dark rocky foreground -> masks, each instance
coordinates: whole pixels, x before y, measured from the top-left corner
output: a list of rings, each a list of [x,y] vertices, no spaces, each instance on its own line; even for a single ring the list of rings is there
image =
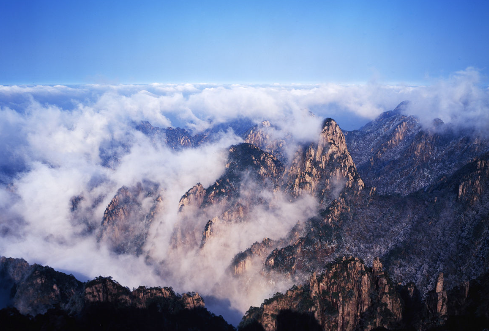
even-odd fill
[[[489,273],[447,290],[444,286],[443,273],[438,274],[436,288],[423,296],[412,282],[404,285],[394,284],[385,272],[379,259],[375,259],[372,268],[368,267],[358,258],[344,257],[326,265],[322,274],[312,274],[308,282],[294,286],[284,293],[278,293],[258,307],[250,307],[239,326],[239,330],[459,330],[483,330],[489,328]],[[216,316],[205,309],[203,299],[196,293],[177,294],[170,288],[147,288],[142,286],[131,291],[110,278],[99,277],[86,283],[79,282],[74,277],[40,265],[30,265],[24,260],[1,257],[0,262],[0,274],[4,308],[0,310],[0,324],[2,330],[235,330],[220,316]]]
[[[0,330],[234,330],[221,316],[215,316],[206,309],[202,298],[196,293],[177,294],[170,288],[148,288],[141,286],[131,291],[110,278],[100,277],[85,283],[77,281],[74,276],[58,272],[49,267],[37,265],[29,265],[25,260],[0,257],[0,289],[2,308],[0,312]]]

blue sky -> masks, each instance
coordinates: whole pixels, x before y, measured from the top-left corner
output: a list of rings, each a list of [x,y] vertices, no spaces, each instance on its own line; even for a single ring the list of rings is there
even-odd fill
[[[211,82],[216,83],[360,83],[375,79],[391,83],[423,84],[431,79],[445,77],[459,70],[474,67],[481,71],[484,83],[488,83],[487,74],[489,66],[489,1],[206,1],[91,1],[1,0],[0,5],[0,84],[153,83]]]

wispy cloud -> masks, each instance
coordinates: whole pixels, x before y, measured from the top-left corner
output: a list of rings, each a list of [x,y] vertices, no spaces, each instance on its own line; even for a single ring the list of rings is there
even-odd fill
[[[216,141],[197,148],[174,151],[163,143],[156,143],[135,128],[135,122],[148,121],[155,126],[183,126],[196,132],[239,117],[249,117],[256,123],[270,119],[278,136],[289,134],[297,141],[316,141],[324,117],[341,118],[346,126],[352,118],[362,124],[405,100],[412,101],[406,112],[419,117],[423,123],[429,123],[435,118],[464,127],[486,128],[489,120],[489,89],[479,86],[480,74],[476,69],[468,68],[430,86],[390,86],[372,82],[365,85],[223,85],[201,84],[104,85],[64,86],[0,86],[0,183],[0,252],[5,255],[18,257],[92,277],[109,274],[126,286],[155,285],[176,286],[179,291],[198,290],[221,298],[228,297],[234,308],[245,310],[252,304],[258,304],[272,290],[262,276],[253,276],[256,287],[248,296],[236,290],[236,280],[224,280],[226,269],[235,254],[265,237],[280,238],[298,221],[302,221],[314,213],[315,203],[306,199],[293,204],[278,196],[273,197],[274,207],[266,210],[260,207],[251,211],[249,222],[221,228],[222,237],[210,242],[203,251],[189,250],[185,257],[170,255],[170,241],[178,216],[178,203],[181,196],[197,182],[209,187],[224,171],[228,147],[242,140],[231,131],[223,132]],[[142,256],[116,255],[93,235],[100,226],[105,209],[121,186],[132,186],[145,179],[158,183],[163,200],[162,210],[151,227],[146,246],[156,264],[152,265]],[[112,169],[103,165],[100,150],[105,148],[119,148],[119,161]],[[71,208],[71,198],[83,195],[83,212],[74,218]],[[163,259],[165,271],[154,267]],[[289,284],[277,282],[275,289]],[[218,289],[217,282],[227,285]]]

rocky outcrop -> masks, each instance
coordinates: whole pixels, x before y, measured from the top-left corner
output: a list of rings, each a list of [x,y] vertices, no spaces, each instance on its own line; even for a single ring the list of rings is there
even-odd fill
[[[189,206],[196,208],[200,208],[204,200],[204,199],[206,192],[205,188],[199,183],[198,183],[184,194],[180,200],[179,203],[179,212],[180,210],[181,212],[184,207]]]
[[[264,238],[261,242],[255,242],[251,247],[235,256],[231,264],[232,274],[236,276],[245,273],[250,267],[252,263],[253,258],[258,257],[262,259],[269,255],[271,251],[277,244],[275,241],[268,238]]]
[[[148,181],[144,181],[143,183],[139,183],[135,186],[130,188],[124,186],[120,188],[105,210],[101,226],[101,232],[99,236],[99,240],[107,243],[112,250],[119,254],[133,254],[138,255],[142,254],[144,245],[150,226],[153,221],[155,216],[160,210],[162,198],[158,193],[158,185]]]
[[[256,265],[261,266],[257,269],[262,269],[263,265],[267,266],[267,262],[270,263],[267,259],[272,253],[277,251],[278,248],[293,244],[304,234],[304,228],[302,223],[298,222],[289,232],[286,237],[275,240],[269,238],[265,238],[260,242],[255,242],[247,249],[235,255],[235,256],[230,266],[231,273],[235,276],[239,276],[244,274],[250,270],[252,265]]]
[[[251,144],[275,156],[280,160],[285,163],[287,161],[286,148],[289,143],[291,139],[291,135],[283,134],[274,126],[268,121],[263,121],[262,123],[253,127],[246,133],[244,138],[244,142]]]
[[[444,289],[444,283],[443,273],[440,273],[438,276],[435,288],[435,290],[428,293],[426,300],[426,305],[428,313],[428,317],[429,321],[432,325],[441,325],[445,323],[447,318],[447,293]]]
[[[331,119],[326,119],[323,124],[323,128],[317,143],[312,143],[300,147],[285,172],[279,188],[293,199],[305,194],[310,194],[316,197],[323,208],[331,208],[330,203],[340,196],[358,196],[364,187],[363,181],[359,176],[347,148],[344,135],[335,121]],[[297,270],[311,272],[316,270],[315,264],[310,261],[323,261],[335,251],[337,244],[335,239],[337,230],[332,228],[332,224],[324,224],[315,217],[304,226],[308,229],[294,227],[286,238],[279,238],[270,245],[258,255],[253,253],[253,248],[246,251],[246,258],[241,259],[237,256],[232,264],[234,269],[241,272],[253,256],[261,258],[267,270],[277,270],[288,273],[293,273]],[[264,251],[270,253],[264,259]],[[303,237],[305,231],[310,234]],[[245,256],[240,252],[239,257]]]
[[[185,309],[191,309],[197,307],[204,307],[203,299],[197,293],[188,293],[181,296],[177,294],[170,288],[147,288],[142,286],[132,291],[108,277],[99,277],[86,283],[79,282],[74,276],[58,272],[51,268],[38,265],[29,265],[25,260],[0,257],[0,278],[3,290],[3,298],[4,306],[14,306],[20,313],[33,315],[44,314],[50,309],[57,307],[69,313],[78,313],[88,304],[99,303],[111,303],[118,307],[127,306],[142,308],[147,308],[149,304],[157,299],[168,301],[170,306],[180,306]]]
[[[365,199],[370,193],[363,190],[365,186],[357,171],[354,163],[348,151],[344,135],[335,121],[331,119],[325,119],[318,143],[313,143],[298,151],[286,175],[285,188],[294,196],[306,193],[316,196],[320,202],[323,209],[320,215],[307,220],[303,233],[293,241],[289,241],[286,245],[278,246],[264,261],[265,268],[293,275],[297,272],[311,272],[318,271],[323,265],[325,261],[330,261],[335,257],[346,252],[337,252],[338,246],[342,243],[343,221],[345,217],[352,218],[352,207],[357,205],[364,206]]]
[[[70,311],[79,309],[80,305],[79,294],[83,288],[83,284],[77,280],[74,276],[58,272],[49,267],[40,266],[39,264],[29,265],[26,261],[19,259],[0,257],[0,281],[3,297],[0,301],[3,301],[4,306],[12,306],[19,310],[21,314],[28,314],[33,315],[45,313],[49,309],[58,306],[65,310]]]
[[[25,260],[0,257],[0,283],[3,290],[0,294],[4,295],[8,292],[8,300],[0,309],[0,325],[2,330],[90,330],[99,329],[110,330],[133,329],[144,330],[166,329],[175,330],[235,330],[221,318],[206,311],[203,299],[199,294],[190,292],[180,295],[174,292],[172,288],[148,287],[141,286],[132,291],[108,277],[99,277],[86,283],[79,282],[72,276],[55,271],[51,268],[37,265],[29,265]]]
[[[323,128],[317,143],[312,143],[309,145],[300,147],[296,153],[287,171],[285,183],[286,190],[296,197],[304,193],[308,193],[316,196],[324,208],[328,206],[346,188],[353,189],[349,192],[357,192],[363,189],[364,183],[358,174],[354,163],[348,151],[344,136],[341,130],[335,121],[331,119],[326,119],[323,124]]]
[[[214,184],[205,189],[199,184],[190,189],[180,200],[180,210],[184,210],[185,206],[206,207],[211,205],[233,203],[239,197],[242,186],[246,184],[248,180],[257,182],[273,189],[279,185],[279,181],[284,171],[284,166],[277,158],[253,145],[244,143],[238,145],[232,146],[229,150],[228,160],[226,164],[226,171]]]
[[[284,293],[278,293],[258,307],[251,307],[243,318],[239,326],[239,330],[283,330],[288,329],[300,320],[302,324],[296,328],[306,328],[312,330],[457,330],[482,330],[489,327],[489,272],[469,282],[464,282],[450,290],[445,290],[443,283],[443,273],[438,275],[435,289],[429,291],[424,299],[414,284],[394,285],[385,273],[378,258],[374,259],[372,268],[366,267],[360,260],[353,258],[342,258],[326,266],[320,275],[313,274],[307,283],[293,287]]]
[[[132,291],[113,280],[109,277],[99,277],[85,284],[83,296],[85,304],[102,303],[112,303],[119,307],[130,306],[140,308],[147,308],[154,302],[165,302],[166,306],[170,307],[184,309],[191,309],[205,306],[203,299],[198,293],[188,293],[181,295],[176,294],[172,288],[162,288],[158,287],[148,288],[141,286]]]
[[[379,260],[373,270],[365,266],[360,260],[353,258],[344,258],[337,262],[327,265],[324,272],[319,275],[313,274],[308,283],[299,286],[295,286],[283,294],[278,293],[272,298],[267,300],[258,308],[250,308],[240,324],[240,328],[245,328],[247,324],[257,321],[268,331],[277,330],[277,317],[282,312],[288,310],[313,316],[319,324],[323,330],[370,330],[377,327],[385,327],[389,328],[398,326],[402,319],[402,307],[400,298],[394,286],[384,274]]]
[[[198,184],[185,193],[179,204],[179,220],[172,237],[172,244],[174,248],[180,247],[191,248],[198,246],[203,247],[211,237],[214,228],[228,222],[239,222],[244,220],[254,206],[266,205],[270,202],[262,194],[263,190],[273,191],[278,189],[284,169],[283,165],[277,158],[253,145],[243,143],[230,147],[225,172],[215,183],[206,188]]]

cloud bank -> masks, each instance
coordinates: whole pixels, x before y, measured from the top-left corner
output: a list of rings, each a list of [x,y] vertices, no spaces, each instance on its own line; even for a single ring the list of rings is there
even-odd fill
[[[165,84],[109,86],[99,85],[69,86],[0,86],[0,231],[0,254],[43,264],[88,278],[100,275],[112,276],[126,286],[174,286],[177,291],[195,291],[228,301],[231,308],[243,312],[251,305],[256,305],[276,291],[289,287],[287,280],[278,278],[272,285],[257,272],[246,286],[239,280],[226,279],[225,273],[234,255],[266,237],[278,240],[295,224],[314,214],[317,203],[308,199],[294,203],[273,194],[266,198],[273,202],[273,208],[265,210],[261,207],[252,210],[249,223],[238,223],[220,230],[223,236],[207,245],[204,250],[191,249],[180,255],[172,254],[170,244],[173,230],[178,221],[178,204],[182,195],[197,183],[207,187],[224,173],[228,147],[243,140],[231,130],[224,130],[212,141],[199,147],[176,150],[136,129],[137,124],[145,120],[157,127],[183,127],[196,134],[237,118],[250,118],[255,124],[268,119],[278,130],[291,135],[296,142],[316,141],[322,118],[332,117],[345,129],[355,129],[406,99],[412,101],[405,112],[419,117],[423,123],[429,124],[435,117],[458,126],[484,131],[489,123],[489,89],[479,85],[480,73],[471,67],[428,86],[392,86],[373,83],[362,85],[255,85]],[[162,200],[161,210],[152,224],[145,248],[151,254],[138,256],[113,253],[106,244],[97,240],[105,209],[121,186],[132,187],[144,179],[157,184]],[[118,161],[107,167],[102,151],[109,150]],[[72,197],[83,197],[77,215],[72,212]]]

